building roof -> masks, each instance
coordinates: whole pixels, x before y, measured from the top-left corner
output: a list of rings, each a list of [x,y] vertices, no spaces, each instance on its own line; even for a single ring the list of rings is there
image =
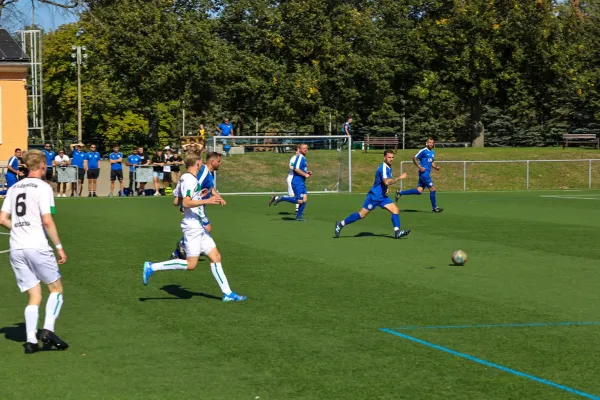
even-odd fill
[[[6,29],[0,29],[0,63],[24,63],[29,61],[28,57],[23,51],[21,47],[9,33]]]

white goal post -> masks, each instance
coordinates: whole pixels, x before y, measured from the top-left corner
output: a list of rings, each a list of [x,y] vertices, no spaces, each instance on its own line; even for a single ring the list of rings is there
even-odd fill
[[[223,194],[273,194],[288,193],[286,180],[289,170],[289,160],[294,155],[296,144],[308,144],[308,150],[306,157],[308,168],[313,174],[306,182],[308,193],[352,192],[352,138],[344,135],[315,135],[295,136],[214,136],[207,141],[207,152],[216,152],[223,155],[221,168],[215,174],[215,187]]]

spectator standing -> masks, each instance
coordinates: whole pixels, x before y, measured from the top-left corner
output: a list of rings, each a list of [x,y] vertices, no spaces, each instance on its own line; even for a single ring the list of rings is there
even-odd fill
[[[86,172],[85,167],[85,163],[86,153],[82,150],[84,145],[80,143],[70,145],[71,153],[71,165],[77,167],[79,189],[77,194],[77,183],[71,183],[71,197],[81,197]]]
[[[62,168],[64,170],[66,166],[70,165],[69,161],[69,157],[65,153],[64,149],[60,149],[54,160],[54,164],[57,169],[57,176],[58,174],[58,168]],[[63,181],[62,186],[62,197],[66,197],[66,189],[67,183]],[[60,189],[62,184],[57,182],[57,197],[61,197]]]
[[[126,165],[129,166],[129,184],[128,188],[132,196],[134,189],[137,193],[137,183],[134,188],[135,176],[134,178],[135,170],[135,166],[140,164],[141,160],[138,154],[138,150],[134,149],[132,154],[127,158]]]
[[[206,131],[205,133],[205,128],[204,124],[200,124],[199,133],[200,136],[202,141],[205,142],[205,137]]]
[[[144,148],[140,145],[138,148],[138,157],[140,158],[140,162],[139,165],[146,166],[144,165],[149,165],[151,160],[149,156],[144,152]],[[139,186],[138,196],[142,195],[144,193],[145,189],[146,182],[141,182],[140,181]]]
[[[99,163],[101,156],[96,150],[96,145],[92,144],[90,147],[90,151],[86,154],[84,167],[87,172],[88,184],[88,197],[97,197],[96,190],[97,184],[97,180],[99,176]]]
[[[343,149],[343,146],[348,143],[348,138],[352,137],[351,136],[351,124],[353,120],[352,116],[349,116],[347,120],[341,127],[340,134],[345,136],[345,137],[341,145]]]
[[[22,174],[17,176],[19,181],[27,177],[29,172],[27,166],[24,161],[22,155],[17,157],[19,162],[19,170],[21,173]]]
[[[162,149],[158,148],[155,155],[153,156],[151,161],[153,168],[153,182],[155,191],[154,196],[160,196],[159,190],[161,185],[164,178],[163,167],[165,164]]]
[[[167,146],[164,148],[165,152],[164,156],[163,176],[164,174],[163,180],[164,186],[171,186],[172,180],[171,174],[172,168],[171,162],[172,160],[172,154],[170,146]]]
[[[228,118],[225,118],[223,123],[219,124],[217,128],[219,131],[221,136],[234,136],[234,132],[232,124],[230,123]]]
[[[56,154],[51,148],[51,143],[45,143],[43,152],[46,158],[46,172],[44,176],[44,180],[46,180],[52,188],[53,176],[53,167],[54,161]]]
[[[21,156],[21,149],[16,148],[13,156],[9,159],[7,167],[6,178],[7,189],[10,189],[13,185],[17,183],[19,179],[19,177],[25,175],[19,169],[19,159]]]
[[[179,182],[181,165],[183,164],[183,160],[180,155],[176,152],[172,155],[171,160],[171,169],[172,179],[174,183],[175,181],[175,186]]]
[[[123,181],[123,172],[122,168],[123,154],[119,150],[119,145],[113,145],[113,152],[109,156],[111,167],[111,176],[110,174],[111,188],[108,197],[112,197],[114,189],[115,184],[115,180],[119,179],[120,189],[117,196],[122,197],[124,188]]]

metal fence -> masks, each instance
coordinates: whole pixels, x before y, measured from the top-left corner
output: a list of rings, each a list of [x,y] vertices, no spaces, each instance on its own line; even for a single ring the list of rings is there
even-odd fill
[[[567,160],[484,160],[462,161],[436,161],[441,167],[440,172],[432,171],[432,178],[437,186],[442,186],[446,190],[516,190],[571,189],[600,188],[600,159],[569,159]],[[418,179],[416,168],[411,161],[401,161],[400,166],[400,174],[406,172],[410,175],[404,180],[400,181],[400,188],[415,186]]]
[[[73,164],[68,166],[60,167],[55,167],[57,183],[76,183],[76,193],[79,193],[79,185],[78,174],[79,168]]]

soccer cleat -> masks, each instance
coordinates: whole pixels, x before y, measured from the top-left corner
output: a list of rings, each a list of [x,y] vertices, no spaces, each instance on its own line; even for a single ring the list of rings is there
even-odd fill
[[[301,222],[307,222],[307,220],[302,217],[298,218],[296,218],[296,221]]]
[[[37,352],[40,351],[40,348],[38,343],[33,343],[27,342],[23,344],[25,354],[32,354]]]
[[[111,191],[108,195],[108,197],[113,197],[113,193]]]
[[[120,190],[119,189],[118,196],[118,197],[122,197],[123,196],[123,192]]]
[[[395,196],[395,202],[396,202],[400,199],[401,195],[401,191],[399,190],[397,190]]]
[[[90,193],[92,192],[88,193],[88,197],[92,197],[92,193]]]
[[[173,252],[170,257],[171,260],[179,259],[179,255],[177,254],[175,253],[177,252]]]
[[[335,234],[336,238],[339,238],[340,236],[341,231],[343,227],[341,223],[341,221],[336,221],[335,228]]]
[[[439,213],[441,213],[443,210],[443,208],[435,207],[437,208],[432,209],[432,212]]]
[[[405,230],[396,230],[395,233],[395,239],[399,239],[403,237],[408,236],[408,234],[412,231],[409,229]]]
[[[239,295],[234,292],[232,292],[228,295],[223,294],[222,301],[225,302],[237,302],[244,301],[248,298],[245,296]]]
[[[58,337],[55,333],[51,331],[46,329],[42,329],[38,334],[38,339],[45,344],[50,344],[58,350],[65,350],[70,346]]]
[[[96,193],[94,192],[92,196],[93,197],[98,197]]]
[[[150,277],[152,276],[154,272],[152,268],[152,263],[150,262],[146,262],[144,263],[143,274],[143,281],[144,285],[147,285]]]
[[[270,200],[269,201],[269,206],[273,205],[277,205],[277,204],[279,201],[279,196],[271,196]]]

